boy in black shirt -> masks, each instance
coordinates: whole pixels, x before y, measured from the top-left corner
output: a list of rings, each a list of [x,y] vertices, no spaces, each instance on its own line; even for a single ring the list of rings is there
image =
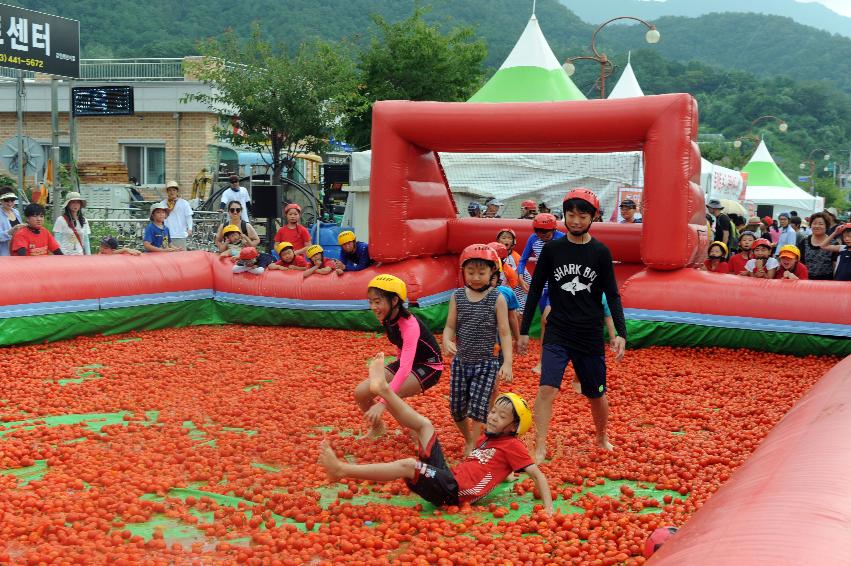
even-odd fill
[[[542,348],[542,367],[539,390],[534,407],[536,434],[535,462],[542,463],[546,456],[546,438],[552,411],[552,404],[559,391],[566,366],[572,361],[584,395],[589,399],[599,448],[612,450],[607,434],[608,404],[606,397],[606,372],[602,326],[600,322],[603,316],[602,296],[605,292],[618,336],[611,337],[610,345],[618,360],[623,357],[626,337],[624,314],[613,270],[611,254],[607,247],[587,233],[600,207],[596,195],[588,189],[578,188],[570,191],[563,201],[567,237],[549,242],[543,248],[531,283],[518,342],[518,352],[524,353],[528,344],[528,333],[536,307],[545,283],[549,283],[549,291],[552,310],[548,319],[547,331]]]

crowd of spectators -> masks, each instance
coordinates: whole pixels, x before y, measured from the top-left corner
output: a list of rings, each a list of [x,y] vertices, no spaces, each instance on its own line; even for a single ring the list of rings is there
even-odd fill
[[[782,212],[775,217],[747,217],[727,212],[720,201],[712,199],[707,202],[707,227],[710,237],[706,260],[699,268],[713,273],[773,279],[851,280],[851,223],[841,223],[836,209],[829,208],[803,219],[794,211]],[[235,175],[221,198],[222,219],[214,242],[222,261],[232,262],[234,271],[259,275],[268,270],[300,270],[304,277],[359,271],[372,264],[367,243],[358,241],[354,231],[341,231],[338,237],[339,258],[326,257],[325,249],[311,241],[310,233],[301,223],[302,207],[292,202],[283,207],[284,224],[277,230],[267,252],[260,252],[260,237],[250,222],[249,209],[250,197]],[[44,228],[45,208],[35,203],[26,205],[22,219],[16,207],[17,196],[9,186],[0,190],[0,256],[87,255],[94,253],[90,246],[91,226],[85,216],[86,202],[78,192],[68,192],[62,205],[62,213],[54,220],[52,233]],[[180,196],[180,187],[175,180],[166,184],[167,199],[151,205],[148,226],[144,229],[143,248],[145,253],[184,251],[193,229],[193,212],[188,202]],[[534,232],[521,253],[514,250],[516,238],[511,230],[500,232],[498,239],[509,251],[507,262],[512,278],[511,285],[522,307],[531,277],[525,266],[536,257],[546,238],[559,238],[564,234],[554,228],[558,219],[545,202],[530,200],[522,201],[520,218],[531,220]],[[467,210],[472,217],[499,218],[504,204],[495,198],[483,204],[471,202]],[[108,236],[99,241],[98,254],[142,255],[140,251],[122,246],[115,237]],[[628,197],[619,204],[619,223],[641,223],[640,206]],[[601,213],[595,220],[602,221]]]
[[[303,272],[303,277],[360,271],[372,264],[367,243],[358,241],[356,234],[349,229],[338,234],[339,258],[326,257],[324,248],[311,242],[310,232],[301,224],[301,207],[293,202],[283,206],[284,223],[276,233],[268,251],[259,251],[261,239],[249,220],[247,207],[250,201],[246,190],[239,186],[239,178],[231,176],[231,185],[223,194],[221,203],[222,217],[214,242],[221,261],[233,263],[233,272],[259,275],[268,270],[294,270]],[[78,192],[70,192],[66,195],[62,214],[53,221],[53,232],[44,228],[45,207],[34,203],[26,205],[22,219],[16,207],[17,196],[10,187],[1,187],[0,192],[0,256],[75,255],[91,255],[91,227],[84,214],[87,203]],[[140,255],[144,253],[183,252],[193,229],[193,212],[188,202],[180,196],[180,187],[176,181],[169,181],[166,186],[167,199],[152,205],[149,211],[149,223],[145,226],[141,251],[122,246],[114,236],[103,237],[96,252],[101,255]]]
[[[707,223],[710,239],[706,260],[700,269],[716,273],[770,279],[797,279],[851,281],[851,223],[840,223],[837,209],[829,208],[802,219],[796,211],[782,212],[776,218],[752,216],[746,219],[736,214],[725,214],[723,203],[714,199],[707,203]]]

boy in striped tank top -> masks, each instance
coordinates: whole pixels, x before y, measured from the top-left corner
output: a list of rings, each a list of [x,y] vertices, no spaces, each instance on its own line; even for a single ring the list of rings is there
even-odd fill
[[[475,448],[487,418],[497,377],[501,377],[506,383],[512,380],[512,341],[506,300],[498,290],[490,286],[494,275],[499,272],[501,262],[496,252],[485,244],[475,244],[465,248],[460,257],[460,264],[464,285],[451,296],[447,321],[443,333],[443,342],[446,353],[455,356],[451,367],[450,390],[450,410],[454,421],[465,439],[464,457],[468,456]],[[493,354],[498,334],[502,347],[503,363]]]

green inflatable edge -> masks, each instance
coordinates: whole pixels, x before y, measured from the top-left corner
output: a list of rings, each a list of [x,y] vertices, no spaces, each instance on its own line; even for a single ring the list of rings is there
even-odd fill
[[[343,311],[310,311],[241,305],[208,299],[182,302],[99,310],[0,319],[0,346],[8,346],[59,341],[82,335],[113,335],[131,331],[204,325],[244,324],[267,326],[289,326],[376,331],[382,329],[370,310]],[[758,331],[663,322],[627,320],[629,349],[656,346],[742,348],[801,356],[816,355],[851,356],[851,339],[816,335]],[[434,332],[441,332],[447,316],[448,302],[426,307],[411,306],[411,310]],[[536,337],[541,333],[538,313],[529,334]]]

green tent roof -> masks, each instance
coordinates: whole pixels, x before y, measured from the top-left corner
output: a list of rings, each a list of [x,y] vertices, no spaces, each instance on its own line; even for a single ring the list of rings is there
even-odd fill
[[[500,68],[483,87],[470,98],[467,102],[535,102],[577,100],[587,99],[570,79],[557,60],[541,31],[534,13],[520,38],[507,58]]]
[[[764,141],[761,141],[757,149],[746,166],[742,168],[742,171],[748,173],[748,186],[757,186],[798,188],[780,169],[776,164],[768,150]]]

